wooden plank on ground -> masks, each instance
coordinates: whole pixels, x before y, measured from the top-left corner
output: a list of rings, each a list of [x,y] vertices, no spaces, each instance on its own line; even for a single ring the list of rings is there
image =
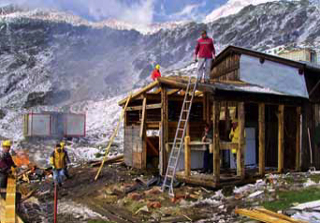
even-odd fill
[[[0,197],[0,223],[2,218],[3,219],[4,219],[5,205],[6,204],[5,200]],[[22,219],[16,214],[16,223],[24,223]]]
[[[273,212],[270,211],[265,209],[255,209],[251,210],[245,209],[236,209],[235,212],[237,214],[248,217],[252,219],[267,223],[305,223],[302,221],[296,220],[287,216]]]
[[[4,216],[3,220],[0,220],[4,223],[15,223],[16,221],[16,182],[15,178],[9,177],[8,176],[7,185],[6,198],[5,205],[5,209]]]
[[[259,174],[262,176],[264,176],[265,172],[265,105],[266,104],[263,103],[259,104]]]

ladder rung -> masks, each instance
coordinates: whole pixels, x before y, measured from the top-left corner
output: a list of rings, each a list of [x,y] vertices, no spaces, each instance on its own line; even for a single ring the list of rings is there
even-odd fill
[[[186,103],[190,103],[192,101],[185,101]]]
[[[184,128],[180,128],[177,130],[182,130],[183,132]]]
[[[189,110],[182,110],[185,112],[189,112]]]

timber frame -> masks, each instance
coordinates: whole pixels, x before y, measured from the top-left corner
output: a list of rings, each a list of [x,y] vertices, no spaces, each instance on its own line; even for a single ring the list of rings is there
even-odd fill
[[[306,129],[311,128],[312,119],[306,117],[315,109],[311,98],[302,97],[278,92],[271,92],[263,86],[258,87],[253,84],[241,80],[241,55],[248,55],[260,58],[260,63],[265,60],[285,66],[292,67],[305,74],[307,85],[307,90],[315,95],[319,94],[316,84],[308,83],[308,75],[311,71],[320,73],[315,67],[310,68],[305,64],[276,57],[245,49],[230,46],[219,55],[213,65],[210,82],[206,84],[199,83],[191,111],[184,144],[184,150],[180,158],[182,165],[176,175],[177,179],[187,183],[209,187],[220,187],[231,183],[235,184],[253,180],[262,177],[269,172],[301,171],[309,161],[307,152]],[[126,110],[124,125],[125,141],[125,161],[127,165],[140,169],[149,168],[151,163],[163,176],[165,172],[182,104],[189,77],[161,77],[132,95],[130,104]],[[203,153],[207,145],[210,149],[213,162],[213,174],[192,174],[193,170],[201,168],[194,155]],[[246,128],[251,128],[255,130],[256,168],[247,168],[246,163],[247,149]],[[229,142],[228,136],[231,129],[231,121],[237,117],[240,134],[238,143]],[[213,130],[212,143],[201,143],[202,131],[206,123],[210,124]],[[230,156],[230,149],[236,149],[236,166],[234,170],[223,165],[224,157]],[[156,136],[146,134],[150,130],[159,132]],[[119,102],[120,107],[125,105],[126,98]],[[191,82],[195,83],[196,79],[194,77]]]

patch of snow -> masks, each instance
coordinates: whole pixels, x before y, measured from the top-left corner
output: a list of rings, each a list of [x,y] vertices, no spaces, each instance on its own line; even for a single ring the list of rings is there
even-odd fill
[[[236,14],[242,10],[244,8],[249,5],[256,5],[265,3],[267,2],[278,1],[280,0],[229,0],[227,3],[216,9],[206,17],[204,21],[205,23],[209,23],[214,21],[220,18],[229,16],[230,15]]]
[[[62,201],[58,203],[58,214],[72,214],[75,218],[83,220],[95,219],[108,220],[107,218],[93,211],[86,206],[82,204],[76,203],[72,201]]]

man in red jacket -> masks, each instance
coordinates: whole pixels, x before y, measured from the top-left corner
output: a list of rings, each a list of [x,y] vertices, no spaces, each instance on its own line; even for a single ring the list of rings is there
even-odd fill
[[[161,77],[160,66],[158,63],[155,67],[155,68],[152,73],[151,76],[151,77],[154,82],[157,78]]]
[[[201,34],[201,38],[197,40],[197,45],[195,51],[195,61],[198,62],[198,80],[204,79],[204,82],[209,82],[210,77],[211,66],[212,62],[215,58],[215,48],[213,43],[213,39],[212,39],[207,36],[207,32],[205,29]]]

